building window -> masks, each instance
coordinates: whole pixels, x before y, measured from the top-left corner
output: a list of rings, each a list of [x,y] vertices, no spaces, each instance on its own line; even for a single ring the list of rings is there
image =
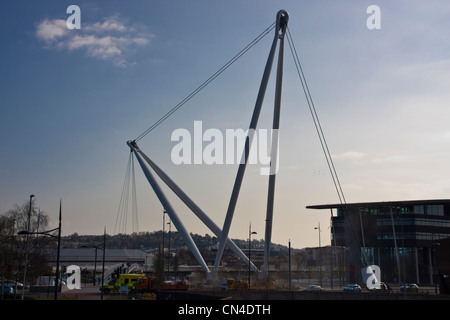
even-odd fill
[[[396,240],[427,240],[434,241],[446,238],[450,236],[450,234],[442,233],[438,233],[418,232],[397,232],[396,235]],[[377,240],[394,240],[393,234],[388,232],[381,232],[377,233]]]
[[[394,225],[397,226],[402,226],[413,225],[420,226],[441,227],[450,228],[450,220],[444,220],[428,219],[422,218],[406,219],[402,219],[394,218]],[[378,226],[392,226],[392,219],[377,219],[376,224]]]
[[[418,205],[414,206],[414,214],[425,214],[424,206],[422,205]]]
[[[444,216],[444,210],[443,205],[427,205],[427,215],[433,215],[440,216]]]

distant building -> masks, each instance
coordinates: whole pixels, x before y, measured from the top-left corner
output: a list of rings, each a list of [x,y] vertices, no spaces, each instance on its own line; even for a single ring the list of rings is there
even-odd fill
[[[381,281],[392,282],[408,282],[424,284],[435,284],[436,264],[436,248],[443,239],[450,237],[450,199],[432,200],[398,201],[317,205],[307,206],[308,209],[331,209],[332,233],[331,246],[345,247],[345,253],[346,281],[362,283],[361,268],[367,264],[374,264],[379,266],[381,270]]]
[[[255,248],[251,248],[250,250],[250,252],[248,248],[241,248],[242,252],[248,257],[249,255],[252,261],[263,261],[265,252],[264,249]]]
[[[63,266],[76,265],[83,269],[87,269],[91,271],[96,267],[97,271],[101,270],[103,259],[103,249],[87,248],[61,248],[60,255],[60,265]],[[139,265],[151,267],[153,264],[154,255],[137,249],[106,249],[105,254],[105,267],[106,269],[114,265],[121,264],[125,266],[138,264]],[[56,264],[55,250],[49,250],[49,264],[54,267]]]

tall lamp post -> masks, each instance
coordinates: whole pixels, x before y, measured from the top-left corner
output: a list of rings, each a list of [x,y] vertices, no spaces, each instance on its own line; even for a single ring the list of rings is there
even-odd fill
[[[316,226],[315,228],[313,229],[318,230],[319,236],[319,245],[318,256],[319,258],[321,257],[320,253],[321,254],[320,250],[321,246],[321,236],[320,221],[317,228]],[[319,281],[321,286],[322,286],[322,282],[321,265],[321,259],[317,259],[319,260]]]
[[[26,276],[28,260],[28,244],[29,238],[27,233],[26,242],[25,255],[24,274],[23,283],[22,294],[21,298],[23,301],[24,297],[25,285],[26,280]],[[32,205],[32,198],[36,196],[33,193],[30,197],[29,209],[27,223],[27,228],[26,232],[30,233],[30,224]]]
[[[170,270],[170,257],[171,259],[170,250],[171,234],[171,222],[170,220],[167,224],[169,225],[169,229],[168,238],[169,236],[168,243],[168,257],[167,255],[168,259],[166,260],[168,260],[167,271],[169,274]]]
[[[289,238],[288,249],[288,254],[289,270],[289,291],[291,291],[291,279],[292,281],[291,276],[291,242]]]
[[[106,241],[106,226],[104,227],[103,244],[103,249],[102,266],[102,272],[101,289],[101,300],[103,300],[104,292],[104,279],[105,261]]]
[[[163,212],[163,224],[162,239],[162,243],[161,260],[161,273],[163,276],[164,270],[164,255],[165,237],[165,215],[167,212],[165,209]]]
[[[100,249],[104,250],[104,244],[97,244],[99,245],[89,246],[80,246],[83,248],[94,248],[95,250],[94,266],[93,279],[93,284],[95,287],[96,283],[96,276],[97,258],[98,254],[97,253],[98,249]]]
[[[26,235],[28,239],[29,234],[30,235],[44,235],[52,237],[57,239],[58,242],[57,247],[56,268],[55,281],[54,297],[54,300],[57,300],[57,295],[59,283],[59,270],[60,254],[61,232],[61,223],[62,217],[61,213],[62,209],[61,205],[61,201],[60,200],[59,219],[59,223],[58,227],[53,229],[41,232],[31,232],[28,230],[23,230],[18,232],[18,235]],[[55,231],[58,230],[58,235],[56,236],[50,233]],[[24,289],[23,287],[22,295],[22,299],[23,299]],[[30,209],[31,207],[31,202],[30,203]],[[30,196],[30,201],[31,201],[31,197]],[[24,281],[24,285],[25,287],[25,283]]]
[[[248,290],[250,290],[251,280],[251,235],[253,234],[257,234],[257,232],[252,232],[251,229],[251,224],[250,222],[249,229],[249,255],[248,272]]]

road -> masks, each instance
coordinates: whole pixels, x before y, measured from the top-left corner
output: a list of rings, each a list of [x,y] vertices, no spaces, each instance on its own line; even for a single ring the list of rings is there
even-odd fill
[[[291,291],[271,291],[268,296],[263,294],[264,290],[251,292],[230,292],[235,299],[239,299],[239,297],[246,299],[281,299],[285,299],[289,300],[294,299],[310,299],[316,297],[321,300],[329,298],[333,300],[340,297],[344,287],[334,285],[333,288],[324,286],[324,291],[319,295],[316,293],[305,293],[301,290]],[[64,299],[91,300],[101,300],[101,294],[99,290],[99,286],[95,286],[91,284],[82,284],[82,288],[70,290],[63,285],[62,292],[58,293],[58,299]],[[26,293],[26,296],[37,299],[53,299],[53,291],[49,292],[42,292]],[[425,287],[420,287],[420,295],[427,299],[435,297],[435,288],[432,286],[427,286]],[[382,298],[389,300],[392,298],[397,299],[403,295],[400,291],[400,287],[393,285],[393,294],[383,294]],[[364,297],[368,295],[376,296],[364,289],[363,289],[361,293],[347,293],[341,298],[357,298],[356,295]],[[216,292],[207,290],[205,291],[197,290],[192,292],[212,295]],[[104,299],[110,299],[111,295],[104,295]],[[224,294],[224,292],[217,292],[220,296]],[[121,297],[118,292],[114,297]],[[409,293],[406,298],[413,297]],[[417,296],[413,298],[418,298]]]

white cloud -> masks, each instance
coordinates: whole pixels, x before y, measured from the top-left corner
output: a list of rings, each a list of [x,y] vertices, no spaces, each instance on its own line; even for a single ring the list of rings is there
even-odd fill
[[[354,160],[358,160],[366,156],[368,154],[364,153],[355,151],[349,151],[339,154],[333,154],[332,157],[334,159]]]
[[[77,30],[68,30],[65,20],[57,19],[50,20],[46,19],[37,24],[36,37],[44,43],[46,48],[52,48],[71,51],[78,50],[82,50],[89,56],[104,60],[108,60],[113,62],[115,66],[121,67],[125,67],[136,64],[128,60],[137,47],[143,47],[149,44],[154,35],[145,31],[144,27],[140,25],[128,25],[118,17],[114,16],[105,19],[104,21],[91,24],[87,23],[83,23],[81,29]]]
[[[65,20],[58,19],[50,20],[46,19],[41,21],[37,27],[36,36],[40,39],[48,43],[62,37],[67,33],[68,29]]]
[[[97,32],[108,31],[112,31],[125,32],[130,30],[130,27],[127,27],[124,23],[120,21],[116,17],[112,17],[102,22],[98,22],[93,24],[94,25],[88,25],[86,28],[90,31]]]
[[[372,163],[377,164],[397,163],[407,161],[413,159],[409,156],[403,155],[383,155],[385,156],[373,157],[371,160]]]
[[[389,164],[400,163],[408,161],[413,161],[421,158],[433,156],[431,155],[416,155],[394,154],[366,153],[355,151],[348,151],[340,154],[333,154],[332,159],[344,161],[348,161],[353,164],[357,163],[360,164],[373,164],[377,165],[382,164]]]

